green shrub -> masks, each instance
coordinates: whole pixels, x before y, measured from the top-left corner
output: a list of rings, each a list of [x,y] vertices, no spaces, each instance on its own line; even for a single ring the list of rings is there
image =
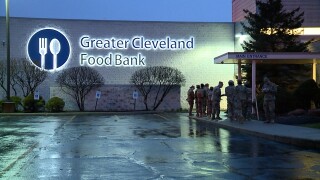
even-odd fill
[[[25,113],[26,112],[36,112],[43,111],[45,102],[41,96],[40,96],[39,100],[34,100],[34,95],[33,93],[29,95],[23,100],[23,105]]]
[[[64,100],[58,97],[51,97],[53,98],[49,99],[45,107],[47,107],[45,108],[51,112],[59,112],[63,111],[64,105],[65,107],[65,102],[63,101]]]
[[[21,106],[22,106],[21,101],[22,99],[20,97],[16,96],[12,96],[11,95],[10,100],[15,103],[15,111],[18,111],[20,105]]]

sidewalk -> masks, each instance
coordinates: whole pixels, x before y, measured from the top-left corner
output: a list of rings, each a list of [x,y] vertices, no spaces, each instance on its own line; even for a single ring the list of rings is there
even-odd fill
[[[192,118],[198,121],[207,122],[219,127],[227,129],[234,131],[264,138],[280,142],[298,146],[306,148],[320,149],[320,129],[316,129],[298,126],[286,125],[274,123],[275,124],[268,124],[261,121],[255,120],[247,121],[243,124],[236,122],[232,122],[224,118],[223,120],[215,121],[217,120],[212,120],[206,117],[200,118],[193,116],[189,118]]]

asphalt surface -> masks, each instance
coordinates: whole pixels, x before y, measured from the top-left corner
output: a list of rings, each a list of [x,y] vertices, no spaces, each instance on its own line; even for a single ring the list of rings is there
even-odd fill
[[[115,115],[90,115],[30,116],[16,116],[0,117],[0,179],[147,179],[308,179],[320,179],[320,153],[319,149],[304,148],[277,142],[254,136],[250,136],[235,130],[230,131],[204,119],[200,120],[189,119],[185,114],[165,113],[159,114]],[[266,126],[261,129],[272,128],[276,125]],[[216,124],[230,123],[222,121]],[[242,126],[250,126],[249,123]]]

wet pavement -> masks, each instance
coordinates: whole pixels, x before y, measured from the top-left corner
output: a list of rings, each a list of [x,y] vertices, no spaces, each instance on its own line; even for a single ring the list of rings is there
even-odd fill
[[[295,145],[300,147],[316,149],[320,149],[320,129],[304,127],[302,126],[287,125],[276,123],[264,123],[263,121],[253,120],[248,120],[241,124],[235,121],[231,121],[224,115],[223,120],[212,120],[206,116],[201,118],[193,116],[189,117],[199,121],[204,122],[210,123],[217,127],[224,128],[229,130],[256,136],[265,138],[271,140],[288,144]]]
[[[196,121],[188,118],[185,114],[167,113],[163,114],[112,115],[60,116],[20,116],[0,117],[0,179],[140,179],[285,179],[320,179],[320,149],[305,149],[290,145],[279,143],[262,138],[220,128],[209,123]]]

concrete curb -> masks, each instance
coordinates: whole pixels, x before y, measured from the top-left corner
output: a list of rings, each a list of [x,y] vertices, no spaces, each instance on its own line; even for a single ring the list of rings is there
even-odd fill
[[[230,124],[230,121],[226,120],[219,121],[215,121],[207,119],[195,117],[189,117],[200,122],[210,123],[215,126],[230,130],[232,131],[246,134],[271,140],[278,142],[284,143],[301,147],[305,148],[320,149],[320,130],[316,129],[308,128],[304,127],[287,125],[277,124],[264,124],[262,121],[252,120],[249,122],[244,123],[249,125],[252,121],[255,125],[249,127],[235,122]],[[267,128],[269,131],[261,131],[261,128]],[[264,126],[257,128],[253,127],[258,125],[258,126]],[[297,130],[298,129],[300,130],[300,135]],[[267,127],[271,127],[268,129]],[[278,130],[281,129],[281,131]]]

